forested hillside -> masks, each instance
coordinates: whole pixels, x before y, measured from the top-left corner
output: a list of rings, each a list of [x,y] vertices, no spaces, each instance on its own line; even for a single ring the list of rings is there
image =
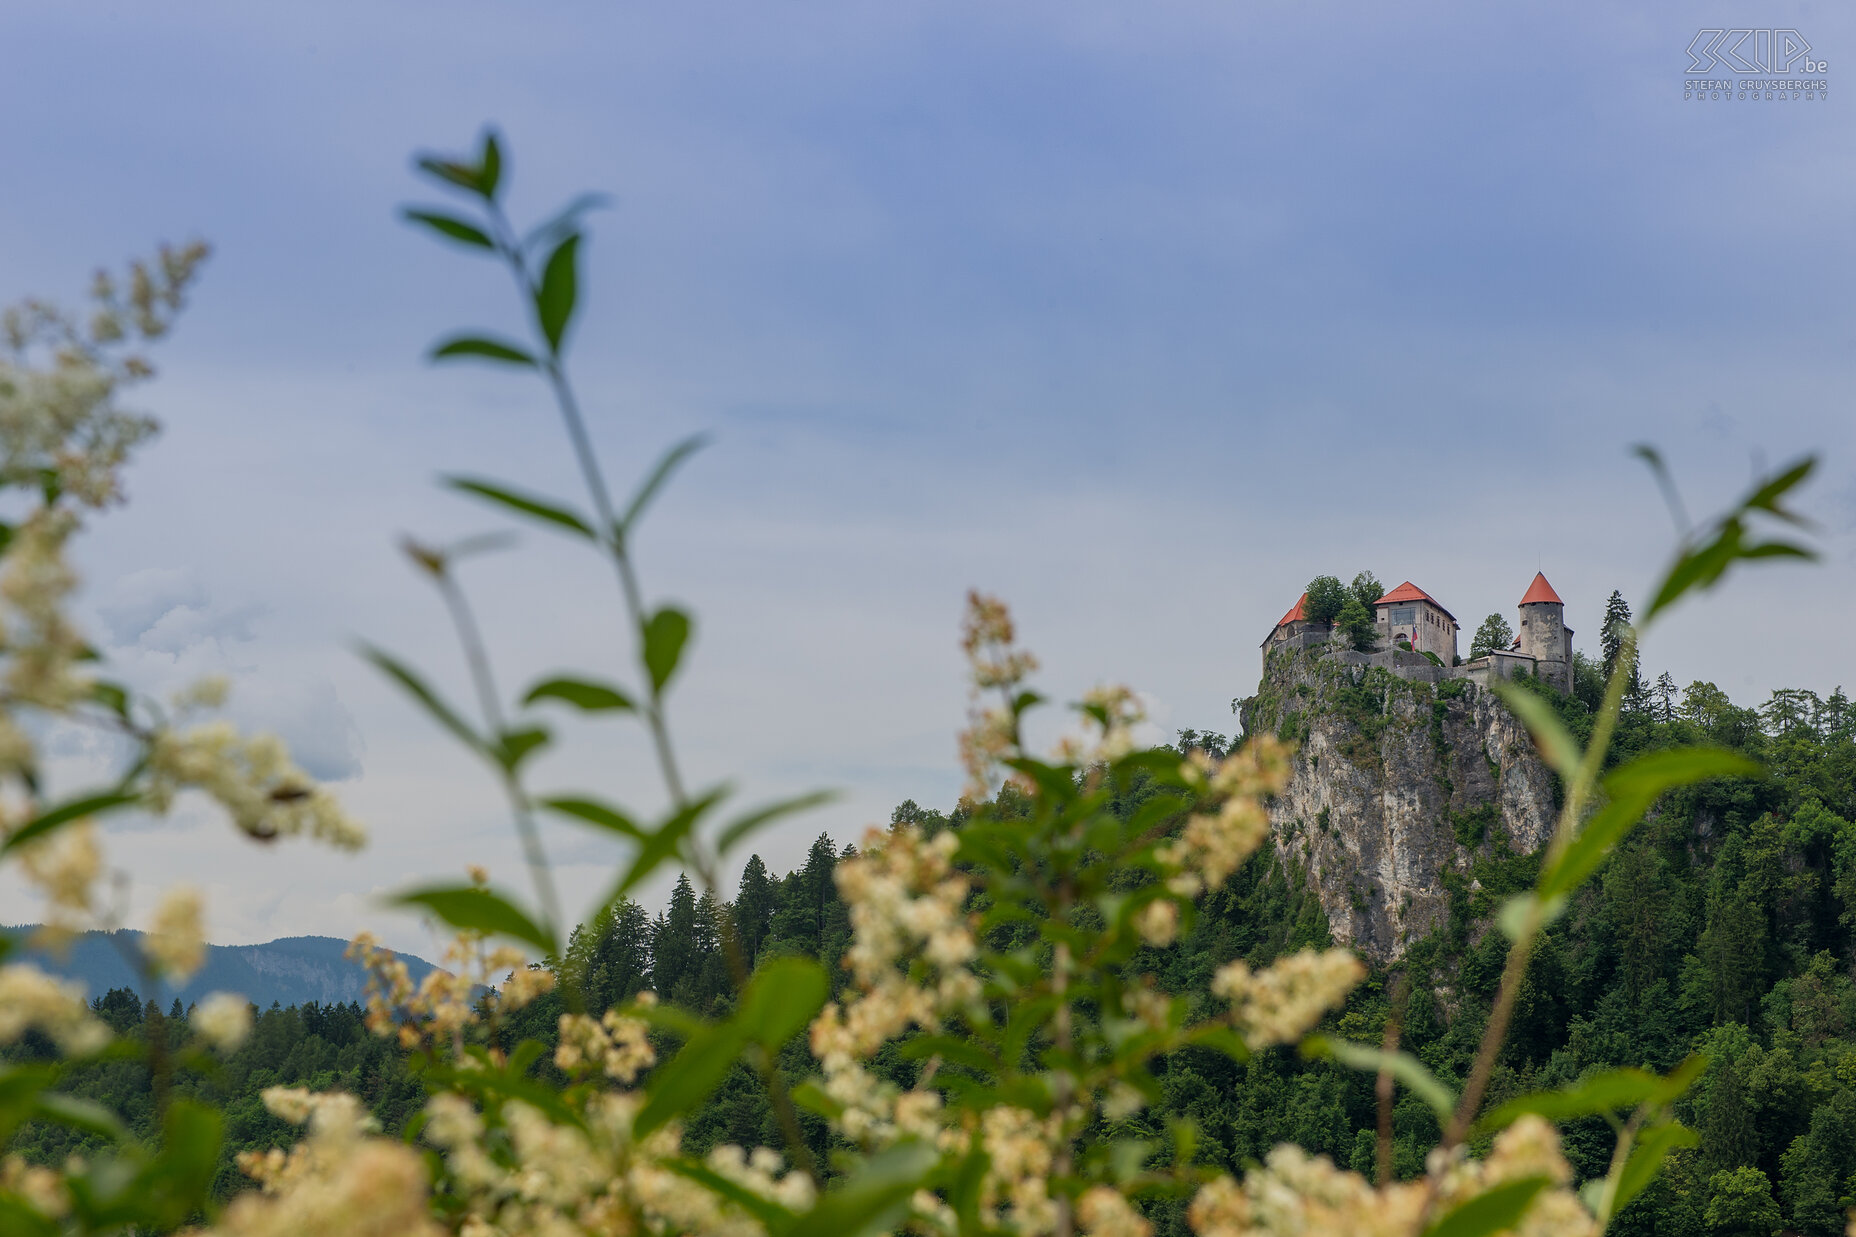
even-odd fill
[[[16,941],[18,955],[47,973],[81,983],[87,993],[102,994],[119,987],[130,990],[144,1000],[191,1005],[213,992],[237,992],[262,1009],[273,1005],[341,1004],[362,1000],[367,977],[364,969],[346,954],[348,941],[327,937],[289,937],[251,945],[207,945],[201,968],[180,988],[136,973],[130,962],[144,935],[131,929],[83,932],[64,949],[46,950],[31,947],[33,925],[0,928],[0,933]],[[411,955],[402,955],[412,981],[419,982],[432,968],[430,963]]]
[[[1772,772],[1764,781],[1710,783],[1669,796],[1581,894],[1536,952],[1489,1102],[1532,1088],[1566,1085],[1599,1065],[1646,1065],[1665,1071],[1698,1049],[1712,1062],[1682,1114],[1702,1140],[1620,1216],[1615,1232],[1665,1234],[1767,1232],[1784,1225],[1807,1234],[1839,1234],[1856,1188],[1856,802],[1856,712],[1844,696],[1780,690],[1759,708],[1740,708],[1708,682],[1678,690],[1665,678],[1633,693],[1616,758],[1676,743],[1713,742],[1757,756]],[[734,902],[719,902],[682,879],[658,915],[630,901],[573,934],[568,961],[584,970],[588,1003],[598,1010],[647,989],[690,1009],[716,1013],[730,1001],[718,925],[729,916],[752,960],[788,953],[820,958],[835,973],[851,932],[831,873],[848,849],[821,835],[801,868],[776,878],[757,856],[744,865]],[[1221,1053],[1187,1048],[1163,1063],[1167,1107],[1134,1114],[1118,1132],[1161,1131],[1168,1114],[1188,1114],[1198,1126],[1197,1157],[1235,1169],[1286,1139],[1368,1173],[1375,1157],[1373,1079],[1277,1048],[1237,1065]],[[1379,1044],[1392,1017],[1401,1042],[1447,1081],[1463,1077],[1500,975],[1506,943],[1485,921],[1497,900],[1533,879],[1536,857],[1512,852],[1497,825],[1467,878],[1450,882],[1448,920],[1360,988],[1334,1023],[1343,1036]],[[176,1085],[230,1102],[229,1150],[288,1141],[295,1129],[264,1114],[255,1092],[273,1082],[353,1089],[391,1130],[417,1111],[422,1087],[387,1041],[366,1034],[357,1006],[306,1006],[261,1013],[253,1039],[212,1075],[180,1074]],[[1209,975],[1236,956],[1258,963],[1330,937],[1321,906],[1293,861],[1267,851],[1201,902],[1198,917],[1171,947],[1144,949],[1133,967],[1210,1010]],[[742,1066],[689,1126],[687,1150],[776,1140],[763,1089]],[[126,1061],[80,1071],[71,1086],[144,1126],[151,1110],[146,1070]],[[1396,1170],[1413,1175],[1439,1134],[1429,1108],[1404,1095],[1395,1106]],[[1600,1117],[1569,1126],[1567,1152],[1581,1175],[1602,1175],[1614,1136]],[[553,995],[525,1009],[500,1032],[509,1045],[527,1035],[551,1042],[560,1006]],[[1585,664],[1572,696],[1542,688],[1575,732],[1588,723],[1597,668]],[[936,832],[966,819],[904,802],[893,817]],[[120,1027],[144,1016],[132,995],[112,991],[97,1008]],[[803,1045],[795,1040],[782,1063],[795,1083],[814,1071]],[[899,1081],[911,1081],[919,1066],[888,1050],[878,1064]],[[1185,1232],[1181,1217],[1162,1208],[1153,1218],[1168,1232]],[[1217,737],[1185,732],[1180,744],[1223,746]],[[809,1118],[808,1132],[826,1152],[824,1122]],[[48,1134],[34,1154],[67,1150]]]

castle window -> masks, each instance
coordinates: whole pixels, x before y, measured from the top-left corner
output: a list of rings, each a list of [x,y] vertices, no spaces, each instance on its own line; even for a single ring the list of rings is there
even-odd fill
[[[1396,607],[1391,610],[1390,622],[1394,625],[1414,625],[1416,618],[1416,607]]]

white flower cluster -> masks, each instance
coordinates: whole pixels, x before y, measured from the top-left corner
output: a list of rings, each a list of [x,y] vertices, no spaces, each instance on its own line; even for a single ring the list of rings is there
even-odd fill
[[[1233,1019],[1241,1035],[1252,1049],[1298,1041],[1327,1011],[1339,1005],[1366,974],[1365,967],[1353,953],[1344,949],[1318,951],[1308,948],[1280,958],[1260,972],[1254,972],[1241,959],[1227,964],[1216,971],[1211,984],[1212,993],[1231,1002]]]
[[[1094,1186],[1084,1192],[1077,1200],[1076,1213],[1081,1232],[1091,1237],[1151,1237],[1153,1226],[1134,1208],[1120,1192],[1105,1186]]]
[[[970,591],[962,629],[962,646],[969,663],[970,681],[975,700],[966,729],[959,736],[959,753],[968,778],[965,794],[971,798],[984,798],[992,789],[999,762],[1013,753],[1018,738],[1012,710],[1002,705],[982,706],[976,702],[982,693],[998,691],[1008,696],[1037,666],[1035,655],[1014,647],[1015,631],[1008,608],[998,599]]]
[[[382,947],[372,933],[362,932],[352,939],[345,956],[358,960],[368,972],[366,1025],[377,1035],[396,1038],[407,1050],[431,1041],[450,1039],[456,1047],[465,1028],[476,1018],[480,1000],[491,1018],[515,1011],[554,988],[555,974],[546,968],[529,966],[520,951],[507,946],[487,948],[482,934],[463,930],[455,935],[442,954],[443,965],[432,970],[415,987],[404,962]],[[501,975],[503,984],[496,992],[478,995]]]
[[[267,1109],[284,1120],[308,1125],[308,1136],[287,1153],[278,1148],[240,1153],[240,1168],[263,1188],[234,1198],[209,1233],[218,1237],[289,1237],[309,1233],[341,1233],[350,1237],[440,1237],[444,1232],[429,1216],[425,1166],[417,1152],[397,1141],[376,1136],[377,1125],[352,1095],[275,1087],[261,1093]]]
[[[1056,1146],[1066,1135],[1060,1113],[1041,1118],[1028,1110],[1002,1105],[987,1109],[981,1118],[982,1144],[991,1161],[982,1184],[980,1201],[992,1227],[1007,1223],[1016,1232],[1030,1237],[1055,1231],[1058,1210],[1049,1188]]]
[[[12,701],[55,711],[66,710],[88,692],[89,680],[75,669],[87,646],[65,609],[79,581],[65,558],[65,546],[78,527],[77,515],[63,508],[46,506],[36,510],[18,527],[0,562],[0,593],[7,659],[4,683]]]
[[[609,1078],[626,1085],[633,1083],[639,1074],[656,1063],[656,1053],[648,1038],[648,1024],[640,1019],[626,1016],[616,1009],[609,1009],[599,1021],[581,1014],[561,1014],[559,1021],[559,1042],[554,1058],[556,1066],[565,1072],[574,1073],[585,1068],[598,1068]],[[635,1001],[638,1005],[648,1007],[655,1004],[655,993],[641,992]]]
[[[0,1194],[10,1194],[21,1200],[47,1220],[55,1221],[63,1218],[69,1211],[70,1200],[63,1175],[53,1169],[29,1163],[17,1154],[10,1154],[0,1159]]]
[[[241,830],[260,841],[305,834],[345,850],[359,849],[366,841],[365,830],[345,813],[336,799],[296,767],[282,741],[271,734],[241,735],[229,722],[215,721],[179,731],[169,730],[156,734],[149,753],[150,803],[158,811],[166,811],[177,792],[187,788],[200,788],[221,804]]]
[[[628,1234],[650,1231],[729,1237],[764,1237],[764,1227],[748,1213],[662,1166],[677,1156],[682,1131],[674,1124],[659,1129],[638,1143],[630,1135],[640,1102],[634,1094],[609,1092],[594,1097],[587,1109],[587,1129],[554,1124],[533,1107],[514,1100],[502,1106],[504,1155],[492,1154],[486,1122],[467,1099],[449,1092],[428,1101],[425,1138],[444,1151],[447,1176],[469,1211],[459,1230],[461,1237],[498,1237],[517,1234]],[[764,1148],[749,1154],[732,1145],[712,1150],[706,1166],[755,1195],[798,1211],[814,1202],[813,1183],[804,1173],[784,1173],[780,1156]]]
[[[1189,1208],[1188,1220],[1199,1237],[1313,1237],[1318,1234],[1356,1234],[1360,1237],[1403,1237],[1418,1230],[1428,1204],[1433,1218],[1508,1182],[1544,1175],[1553,1183],[1536,1196],[1518,1224],[1503,1231],[1518,1237],[1591,1237],[1598,1229],[1594,1218],[1567,1186],[1572,1177],[1551,1124],[1529,1115],[1498,1135],[1488,1158],[1474,1162],[1458,1154],[1447,1162],[1434,1151],[1427,1180],[1396,1183],[1376,1189],[1358,1174],[1339,1170],[1325,1157],[1311,1157],[1299,1147],[1285,1144],[1270,1152],[1265,1165],[1248,1173],[1242,1185],[1225,1176],[1204,1185]]]
[[[1189,818],[1179,837],[1159,851],[1160,860],[1176,871],[1168,886],[1180,896],[1191,897],[1206,889],[1217,889],[1262,844],[1270,829],[1265,803],[1287,783],[1290,749],[1270,734],[1258,735],[1221,762],[1212,762],[1201,749],[1192,749],[1180,770],[1189,785],[1220,802],[1216,813],[1195,813]]]
[[[48,948],[61,949],[89,925],[93,907],[93,887],[102,869],[102,856],[95,824],[87,818],[75,821],[25,844],[15,851],[25,878],[38,889],[46,901],[34,942]]]
[[[1133,728],[1146,719],[1145,709],[1132,689],[1118,684],[1095,687],[1086,693],[1080,707],[1091,730],[1085,738],[1066,736],[1059,741],[1056,756],[1060,762],[1082,767],[1118,760],[1133,751],[1136,745]]]
[[[222,1053],[229,1054],[238,1050],[249,1036],[253,1025],[250,1003],[241,995],[223,992],[214,992],[205,997],[189,1014],[190,1025],[209,1044]]]
[[[823,1066],[827,1093],[844,1108],[841,1126],[850,1138],[881,1145],[909,1132],[926,1135],[938,1128],[939,1095],[915,1091],[899,1098],[894,1087],[878,1081],[858,1063],[913,1026],[937,1030],[948,1013],[968,1007],[979,998],[980,984],[967,966],[978,950],[963,908],[970,882],[950,864],[959,840],[949,831],[927,840],[911,825],[888,831],[868,830],[862,853],[839,864],[834,877],[850,911],[853,940],[844,962],[854,974],[858,993],[845,1002],[828,1004],[811,1026],[810,1047]],[[901,968],[906,960],[921,964],[914,979]]]
[[[150,930],[144,938],[143,950],[156,968],[176,986],[183,986],[204,963],[206,945],[204,937],[202,898],[197,891],[187,887],[177,887],[167,891],[157,909]]]
[[[0,965],[0,1046],[15,1042],[30,1028],[46,1033],[67,1055],[87,1055],[103,1048],[111,1038],[108,1028],[92,1016],[79,984],[60,981],[29,964]]]

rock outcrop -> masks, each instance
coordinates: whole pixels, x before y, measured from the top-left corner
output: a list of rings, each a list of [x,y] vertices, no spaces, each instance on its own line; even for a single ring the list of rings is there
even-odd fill
[[[1257,695],[1243,703],[1247,731],[1274,731],[1299,742],[1290,783],[1271,809],[1273,843],[1281,854],[1305,870],[1337,939],[1382,962],[1394,959],[1448,918],[1450,878],[1467,883],[1477,858],[1500,852],[1530,853],[1545,845],[1556,821],[1556,786],[1524,727],[1487,688],[1463,679],[1443,679],[1411,653],[1412,667],[1375,665],[1385,658],[1315,650],[1284,649],[1272,655]]]

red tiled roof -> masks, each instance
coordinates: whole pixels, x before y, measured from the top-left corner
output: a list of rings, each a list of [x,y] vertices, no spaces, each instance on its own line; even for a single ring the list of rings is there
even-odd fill
[[[1295,604],[1279,621],[1276,627],[1280,627],[1294,621],[1301,621],[1305,619],[1305,605],[1308,593],[1304,592]]]
[[[1375,601],[1374,606],[1385,605],[1402,602],[1422,601],[1427,602],[1442,612],[1454,622],[1454,616],[1438,602],[1410,581],[1406,581]]]
[[[1378,599],[1374,604],[1381,605],[1399,602],[1422,600],[1437,604],[1429,595],[1408,580]]]
[[[1540,603],[1564,604],[1547,580],[1543,573],[1538,572],[1519,604],[1524,605]]]

